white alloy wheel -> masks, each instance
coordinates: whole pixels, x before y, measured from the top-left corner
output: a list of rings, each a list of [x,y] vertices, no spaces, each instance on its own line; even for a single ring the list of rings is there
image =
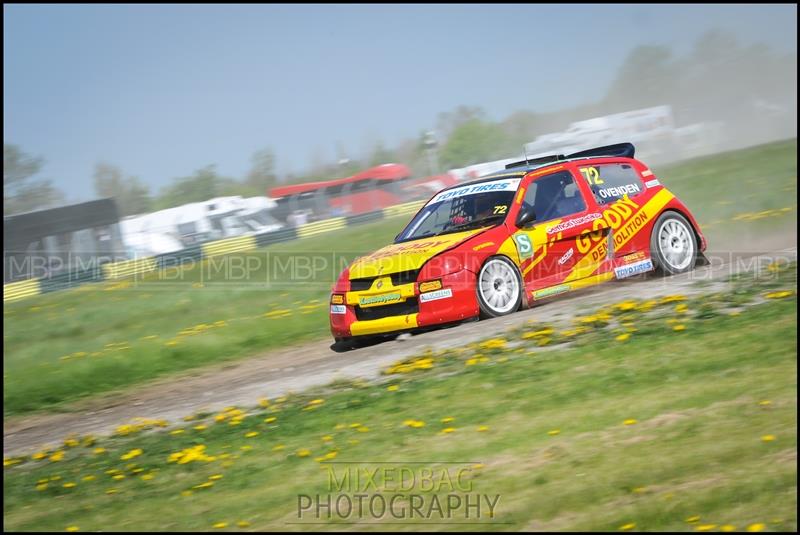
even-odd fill
[[[520,281],[517,273],[510,261],[501,257],[496,257],[488,260],[481,269],[478,278],[478,295],[482,310],[486,315],[494,317],[504,315],[514,311],[518,308],[521,299],[520,288]]]

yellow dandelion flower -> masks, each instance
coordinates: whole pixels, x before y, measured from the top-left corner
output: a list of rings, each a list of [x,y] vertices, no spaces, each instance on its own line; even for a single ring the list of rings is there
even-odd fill
[[[773,435],[769,434],[767,435],[763,435],[760,439],[764,442],[770,442],[775,440],[777,438]]]
[[[122,455],[120,458],[122,460],[129,460],[136,457],[140,456],[143,452],[143,450],[138,448],[132,450],[127,453]]]
[[[615,337],[615,340],[621,342],[628,340],[630,338],[630,334],[628,333],[624,333]]]
[[[64,451],[60,450],[58,450],[50,455],[49,460],[52,462],[58,462],[63,460],[64,456]]]
[[[118,474],[111,477],[115,480],[121,480],[125,479],[125,475],[123,474]]]
[[[247,521],[242,520],[237,522],[237,526],[241,528],[245,528],[250,526],[251,524]]]
[[[759,401],[759,403],[760,406],[768,406],[772,404],[773,403],[769,400],[763,400]]]
[[[636,525],[635,523],[628,523],[621,526],[620,526],[619,530],[622,531],[629,531],[635,529]]]
[[[725,532],[731,532],[736,531],[736,526],[728,524],[720,526],[720,531]]]
[[[65,488],[73,488],[77,486],[76,483],[72,482],[65,482],[62,486]]]
[[[72,525],[71,526],[67,526],[65,530],[69,532],[75,532],[79,531],[80,528],[78,526]]]
[[[333,437],[330,435],[326,435],[322,437],[322,441],[325,442],[329,442],[333,440]]]
[[[310,456],[311,452],[310,450],[304,448],[302,449],[297,450],[296,455],[299,457],[306,457]]]
[[[688,523],[695,523],[699,521],[701,517],[699,515],[695,515],[687,518],[684,520]]]
[[[772,299],[778,299],[785,298],[791,296],[795,292],[789,291],[778,291],[774,292],[771,292],[764,295],[765,298]]]
[[[766,529],[766,525],[762,523],[755,523],[748,526],[747,529],[748,532],[760,532],[765,530]]]
[[[393,392],[399,390],[399,386],[397,385],[391,385],[387,387],[387,389],[388,391]]]
[[[560,434],[560,430],[558,429],[554,429],[549,431],[548,430],[548,435],[553,436]]]
[[[48,487],[48,483],[39,483],[35,487],[37,491],[43,491],[47,489]]]
[[[183,429],[177,429],[170,431],[171,436],[172,435],[177,435],[182,434],[186,431]]]
[[[283,444],[277,444],[279,445],[275,445],[272,449],[274,451],[280,451],[286,448],[285,447]]]
[[[257,436],[260,434],[256,431],[252,431],[245,434],[246,439],[247,438],[252,438]]]
[[[452,433],[456,431],[456,429],[452,427],[448,427],[442,430],[443,435],[444,434],[447,434]]]
[[[94,480],[97,478],[93,475],[87,475],[83,477],[82,476],[82,480],[86,482],[89,482]]]
[[[271,417],[267,417],[264,421],[264,423],[272,423],[276,421],[278,419],[274,416],[269,416]]]
[[[98,447],[93,450],[93,452],[94,454],[99,455],[107,452],[108,451],[104,448],[102,447]]]
[[[686,327],[682,324],[678,324],[673,326],[673,331],[684,331]]]
[[[478,432],[484,432],[489,430],[489,427],[485,425],[479,425],[477,429]]]
[[[114,488],[110,488],[106,490],[106,494],[111,495],[118,493],[118,489]]]
[[[445,424],[448,423],[455,421],[453,417],[446,417],[441,419],[441,422]]]
[[[224,477],[223,474],[215,474],[211,476],[210,475],[209,480],[219,480],[223,478]]]
[[[195,425],[193,429],[200,431],[207,429],[207,426],[203,424],[200,424],[196,426]]]
[[[360,432],[365,433],[370,431],[369,427],[363,425],[356,428],[356,431]]]
[[[155,474],[151,472],[149,473],[143,474],[139,477],[143,480],[146,481],[152,480],[155,476]]]
[[[715,524],[702,524],[704,525],[699,525],[694,528],[695,531],[701,532],[710,531],[716,528],[718,526]]]
[[[637,421],[638,420],[630,418],[632,419],[628,419],[624,420],[623,424],[626,425],[633,425],[637,423]]]
[[[472,468],[476,470],[480,470],[484,468],[484,464],[480,463],[477,463],[473,465],[472,464]]]
[[[213,523],[213,528],[218,529],[223,529],[227,527],[227,522],[218,522],[214,524]]]

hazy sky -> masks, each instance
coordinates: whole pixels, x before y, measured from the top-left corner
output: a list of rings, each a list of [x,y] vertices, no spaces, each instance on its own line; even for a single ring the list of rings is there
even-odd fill
[[[521,5],[346,5],[48,6],[4,5],[4,139],[48,160],[41,176],[52,180],[74,200],[93,197],[91,173],[96,162],[105,160],[157,187],[213,162],[221,173],[236,177],[246,174],[253,151],[268,146],[276,150],[280,172],[304,170],[314,150],[333,160],[337,140],[355,157],[362,155],[378,137],[389,145],[434,125],[437,113],[462,104],[483,106],[496,121],[516,110],[552,111],[602,97],[627,53],[638,44],[669,44],[677,54],[686,53],[699,35],[712,27],[734,31],[743,43],[763,42],[780,51],[797,51],[796,5],[617,6]]]

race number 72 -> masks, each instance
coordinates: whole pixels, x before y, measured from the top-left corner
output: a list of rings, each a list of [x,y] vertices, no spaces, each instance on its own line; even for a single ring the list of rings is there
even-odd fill
[[[599,185],[604,183],[602,179],[600,178],[599,173],[596,167],[585,167],[579,169],[585,178],[589,185]]]

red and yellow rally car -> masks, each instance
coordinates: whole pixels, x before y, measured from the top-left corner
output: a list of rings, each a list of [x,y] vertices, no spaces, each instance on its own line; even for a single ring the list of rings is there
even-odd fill
[[[634,145],[623,143],[563,156],[557,155],[511,164],[503,171],[440,191],[422,207],[392,244],[353,262],[340,276],[333,288],[330,305],[331,332],[338,343],[345,343],[355,338],[401,332],[478,317],[498,317],[534,304],[538,300],[616,278],[623,278],[657,269],[671,275],[691,270],[707,246],[698,224],[685,205],[663,186],[648,167],[634,158]]]

